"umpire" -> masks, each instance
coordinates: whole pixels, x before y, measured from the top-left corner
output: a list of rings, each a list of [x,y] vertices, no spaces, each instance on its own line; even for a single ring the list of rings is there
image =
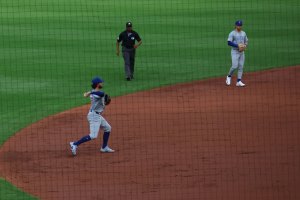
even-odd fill
[[[127,22],[126,25],[126,30],[120,33],[116,43],[116,53],[118,57],[120,53],[119,45],[122,41],[122,52],[124,60],[125,66],[124,64],[125,69],[126,81],[131,81],[134,77],[134,71],[135,57],[136,49],[142,44],[142,40],[137,32],[133,31],[131,22]]]

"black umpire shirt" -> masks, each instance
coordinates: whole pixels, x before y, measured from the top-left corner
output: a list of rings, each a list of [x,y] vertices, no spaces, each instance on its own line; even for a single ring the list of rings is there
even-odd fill
[[[138,42],[142,40],[141,39],[138,33],[134,31],[129,32],[125,31],[123,31],[119,36],[117,40],[120,43],[122,40],[122,46],[126,48],[130,49],[134,48],[135,42],[136,39]]]

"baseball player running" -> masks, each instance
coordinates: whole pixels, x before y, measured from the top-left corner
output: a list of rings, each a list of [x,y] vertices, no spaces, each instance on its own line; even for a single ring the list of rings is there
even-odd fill
[[[109,104],[111,100],[109,96],[102,91],[101,90],[104,81],[100,78],[96,77],[92,79],[92,86],[93,90],[88,92],[84,92],[84,97],[90,97],[91,102],[91,106],[88,114],[87,117],[90,127],[90,134],[83,137],[79,140],[75,142],[70,142],[70,146],[72,154],[75,156],[77,152],[77,148],[78,148],[80,144],[84,143],[97,138],[98,137],[99,129],[103,128],[104,132],[103,137],[103,144],[100,150],[101,152],[106,153],[110,153],[114,152],[114,150],[110,148],[109,149],[108,142],[111,130],[111,126],[110,125],[101,114],[102,114],[105,108],[105,106]]]
[[[231,79],[232,75],[236,69],[238,69],[236,86],[239,87],[243,87],[246,85],[242,82],[243,68],[244,68],[245,56],[244,50],[245,50],[248,44],[248,39],[246,34],[243,30],[242,32],[243,21],[239,20],[235,22],[235,30],[234,30],[229,34],[228,41],[228,45],[232,47],[231,54],[232,61],[232,65],[226,78],[226,84],[229,86],[231,83]]]

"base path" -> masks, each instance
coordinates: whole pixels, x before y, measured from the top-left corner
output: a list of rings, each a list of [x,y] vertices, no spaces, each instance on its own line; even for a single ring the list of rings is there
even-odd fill
[[[0,175],[21,189],[42,199],[64,199],[143,200],[181,200],[198,199],[211,200],[295,200],[300,198],[300,66],[245,74],[246,88],[239,88],[234,85],[225,86],[225,77],[160,88],[115,98],[105,112],[105,116],[112,126],[110,146],[117,151],[112,154],[104,154],[99,152],[102,141],[102,133],[97,139],[79,146],[77,157],[72,157],[69,148],[69,142],[88,134],[88,124],[86,117],[88,105],[48,117],[22,130],[6,142],[0,149]]]

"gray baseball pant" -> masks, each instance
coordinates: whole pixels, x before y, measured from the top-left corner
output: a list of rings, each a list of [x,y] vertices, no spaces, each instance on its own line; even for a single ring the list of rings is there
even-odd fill
[[[232,50],[231,53],[232,62],[232,66],[229,71],[228,75],[231,76],[232,76],[232,75],[236,69],[238,69],[237,78],[238,79],[242,79],[244,64],[245,60],[245,56],[244,52],[240,52],[236,50]]]
[[[133,78],[134,72],[135,56],[135,49],[133,48],[131,49],[124,47],[122,48],[122,52],[124,60],[124,65],[126,78]]]
[[[99,131],[101,127],[104,131],[105,132],[111,132],[111,128],[110,124],[106,121],[104,117],[94,112],[89,112],[87,118],[89,122],[90,128],[90,133],[89,135],[91,139],[94,139],[98,137]]]

